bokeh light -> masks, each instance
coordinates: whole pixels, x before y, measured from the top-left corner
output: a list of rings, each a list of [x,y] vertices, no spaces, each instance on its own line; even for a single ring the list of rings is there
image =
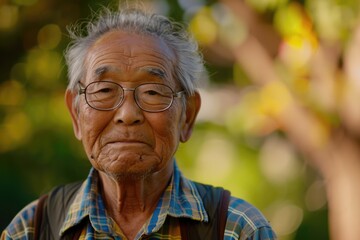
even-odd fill
[[[303,219],[303,209],[300,207],[292,203],[288,202],[280,202],[272,206],[274,213],[270,219],[271,222],[280,239],[287,239],[287,235],[289,235],[295,232],[299,227]]]
[[[0,84],[0,106],[5,107],[12,107],[19,106],[23,104],[26,98],[26,91],[24,87],[20,82],[13,80],[11,81],[7,81]]]
[[[21,111],[12,111],[7,114],[4,120],[0,125],[0,130],[2,134],[0,136],[0,152],[9,151],[15,149],[29,140],[31,134],[32,126],[27,115]]]
[[[35,4],[39,1],[37,0],[12,0],[12,2],[18,5],[23,6],[30,6]]]
[[[61,40],[62,34],[60,29],[58,25],[54,24],[48,24],[41,28],[38,33],[38,42],[40,49],[49,50],[56,48]]]
[[[49,51],[38,49],[33,49],[29,52],[26,67],[26,75],[28,80],[35,86],[43,88],[52,88],[57,86],[53,84],[58,80],[60,75],[62,59],[60,53],[53,51]]]
[[[7,4],[1,5],[0,3],[0,31],[6,31],[10,30],[14,28],[18,21],[19,14],[18,7],[11,5],[5,5]]]
[[[327,203],[327,200],[326,195],[324,182],[320,180],[316,180],[310,185],[305,194],[305,202],[306,206],[309,211],[316,211],[320,209],[325,207]]]
[[[285,184],[297,179],[302,168],[302,164],[300,164],[297,158],[296,153],[293,148],[288,142],[283,139],[279,137],[274,136],[267,139],[267,140],[261,149],[260,154],[260,165],[262,170],[264,174],[268,179],[270,181],[275,184]]]
[[[190,30],[194,35],[197,40],[200,44],[209,45],[215,41],[216,40],[218,28],[217,25],[213,19],[211,15],[211,8],[205,7],[204,7],[200,10],[199,10],[190,23]]]

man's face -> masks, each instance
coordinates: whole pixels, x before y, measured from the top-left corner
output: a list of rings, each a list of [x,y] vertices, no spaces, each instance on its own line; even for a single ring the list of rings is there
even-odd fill
[[[75,133],[78,139],[82,141],[85,151],[93,166],[98,170],[117,177],[123,176],[127,177],[131,176],[140,177],[165,169],[170,169],[171,160],[177,148],[182,132],[189,130],[186,118],[186,113],[180,98],[175,99],[171,107],[163,112],[151,113],[142,111],[136,104],[132,91],[126,91],[122,105],[117,109],[110,111],[101,111],[93,109],[87,104],[83,95],[79,95],[78,111],[75,115],[72,108]],[[168,85],[176,92],[182,90],[173,77],[173,66],[175,59],[173,51],[160,39],[149,36],[143,36],[116,31],[105,34],[89,49],[86,59],[85,66],[86,75],[80,82],[84,86],[95,81],[111,81],[119,84],[125,88],[134,88],[143,83],[160,83]]]

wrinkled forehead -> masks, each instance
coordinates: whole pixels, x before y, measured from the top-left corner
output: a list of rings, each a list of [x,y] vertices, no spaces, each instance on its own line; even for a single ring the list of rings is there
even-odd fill
[[[173,70],[175,62],[175,53],[161,38],[147,35],[142,35],[120,31],[113,31],[101,36],[89,49],[85,59],[85,64],[86,78],[92,78],[93,75],[98,75],[101,69],[117,69],[123,73],[132,73],[141,71],[145,69],[151,69],[152,72],[162,75],[169,80],[171,80],[173,75]]]

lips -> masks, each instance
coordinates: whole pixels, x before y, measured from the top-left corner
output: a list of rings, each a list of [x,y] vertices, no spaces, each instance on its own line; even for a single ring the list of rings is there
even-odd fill
[[[112,144],[127,144],[131,145],[136,144],[143,144],[147,145],[151,147],[153,142],[143,131],[139,131],[141,132],[109,132],[106,134],[101,136],[99,143],[100,143],[100,146],[104,147],[104,146]]]
[[[146,145],[150,146],[151,145],[146,142],[142,140],[134,139],[116,139],[118,140],[113,140],[105,142],[106,143],[102,146],[109,145],[118,145],[116,144],[123,145],[138,145],[143,144],[141,145]]]
[[[116,144],[121,145],[141,145],[139,144],[145,145],[149,145],[141,141],[131,141],[125,140],[127,141],[116,141],[110,142],[104,145],[118,145]]]

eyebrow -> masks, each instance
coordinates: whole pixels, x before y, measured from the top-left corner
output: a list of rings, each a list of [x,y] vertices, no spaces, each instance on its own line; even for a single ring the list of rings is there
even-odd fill
[[[121,71],[121,70],[115,67],[111,66],[101,66],[97,68],[96,68],[93,73],[94,73],[93,79],[96,81],[100,81],[103,76],[104,75],[110,72],[120,73]]]
[[[166,80],[166,75],[165,71],[162,70],[158,68],[148,67],[143,67],[145,68],[141,68],[140,71],[144,71],[152,75],[160,78],[164,80],[165,78]]]
[[[109,71],[109,67],[107,66],[104,66],[100,67],[96,69],[95,68],[95,72],[94,70],[96,76],[100,76],[104,74]]]
[[[145,72],[150,74],[156,77],[158,77],[164,80],[166,79],[166,72],[161,69],[152,67],[144,67],[139,69],[140,72]],[[102,66],[94,70],[94,72],[97,79],[98,77],[98,79],[103,75],[109,72],[121,72],[121,70],[115,67],[107,66]]]
[[[118,68],[110,66],[102,66],[98,68],[94,71],[96,78],[100,78],[103,75],[109,72],[120,72],[122,71],[118,69]]]

